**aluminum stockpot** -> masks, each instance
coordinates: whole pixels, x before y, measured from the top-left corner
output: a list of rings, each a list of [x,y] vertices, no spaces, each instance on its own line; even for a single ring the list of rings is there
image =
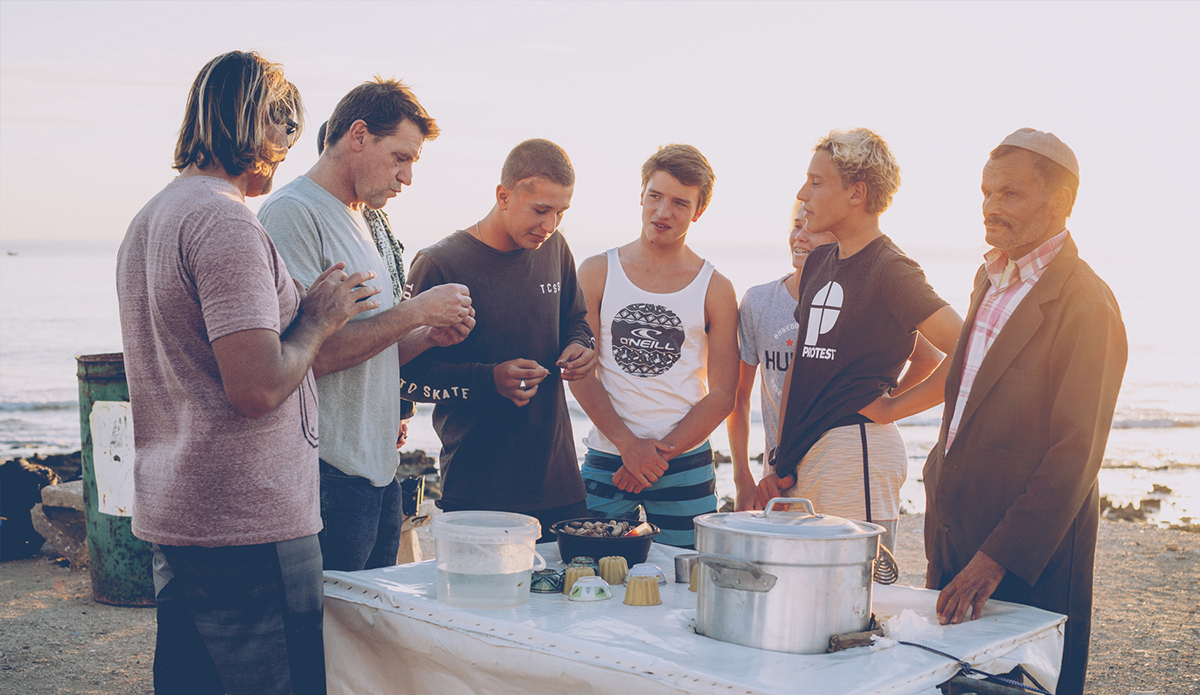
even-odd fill
[[[715,639],[762,649],[801,654],[825,653],[831,636],[868,630],[872,611],[872,576],[883,528],[873,524],[817,514],[809,500],[798,498],[775,498],[767,506],[767,511],[706,514],[696,518],[696,547],[699,552],[697,632]],[[806,511],[797,512],[774,509],[778,505],[801,505]]]

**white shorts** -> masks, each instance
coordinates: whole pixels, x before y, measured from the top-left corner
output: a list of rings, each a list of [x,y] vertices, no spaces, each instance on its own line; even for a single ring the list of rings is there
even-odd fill
[[[833,428],[823,434],[804,457],[796,470],[797,483],[784,492],[785,496],[806,498],[811,501],[818,513],[867,522],[863,472],[863,442],[859,424]],[[907,450],[896,424],[865,424],[866,432],[872,521],[889,521],[899,519],[899,490],[907,477]]]

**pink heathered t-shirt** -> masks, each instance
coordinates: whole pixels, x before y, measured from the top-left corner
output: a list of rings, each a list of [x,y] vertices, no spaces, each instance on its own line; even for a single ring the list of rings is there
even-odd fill
[[[316,389],[311,371],[296,391],[274,411],[256,420],[240,415],[227,400],[211,341],[248,329],[285,330],[297,314],[299,295],[280,255],[235,186],[220,178],[196,176],[176,179],[146,205],[132,221],[118,254],[117,281],[126,368],[135,434],[135,494],[132,532],[141,539],[167,545],[227,546],[277,542],[315,534],[320,530]]]

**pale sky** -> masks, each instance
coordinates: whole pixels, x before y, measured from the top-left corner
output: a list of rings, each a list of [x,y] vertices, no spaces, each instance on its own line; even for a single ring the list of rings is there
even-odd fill
[[[1029,126],[1054,132],[1075,150],[1082,166],[1081,191],[1070,225],[1082,249],[1149,257],[1165,248],[1183,248],[1174,259],[1200,248],[1191,205],[1199,189],[1200,139],[1195,134],[1200,108],[1200,4],[1192,2],[953,3],[493,2],[0,2],[0,242],[27,239],[118,240],[135,212],[173,177],[170,162],[188,87],[203,63],[228,49],[256,50],[282,65],[305,99],[310,126],[277,174],[277,187],[306,171],[316,159],[315,131],[344,92],[377,73],[406,79],[443,130],[416,166],[414,183],[387,207],[400,236],[413,251],[475,221],[489,209],[503,156],[521,139],[544,136],[564,146],[578,171],[575,198],[562,226],[573,244],[606,245],[634,238],[639,229],[639,167],[656,146],[672,142],[692,143],[707,155],[718,174],[713,204],[690,234],[694,241],[780,244],[815,140],[833,128],[868,126],[888,139],[902,167],[903,183],[883,228],[904,247],[981,246],[979,175],[989,150],[1016,128]]]

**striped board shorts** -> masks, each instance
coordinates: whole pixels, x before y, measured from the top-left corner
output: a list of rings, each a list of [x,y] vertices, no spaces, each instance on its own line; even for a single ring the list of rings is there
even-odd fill
[[[581,471],[587,496],[586,502],[591,516],[637,519],[641,518],[640,506],[645,511],[645,519],[662,529],[655,542],[692,549],[695,541],[694,517],[717,511],[715,476],[711,446],[707,443],[670,461],[667,472],[651,486],[636,494],[623,491],[612,484],[612,476],[623,464],[619,456],[588,449]]]

